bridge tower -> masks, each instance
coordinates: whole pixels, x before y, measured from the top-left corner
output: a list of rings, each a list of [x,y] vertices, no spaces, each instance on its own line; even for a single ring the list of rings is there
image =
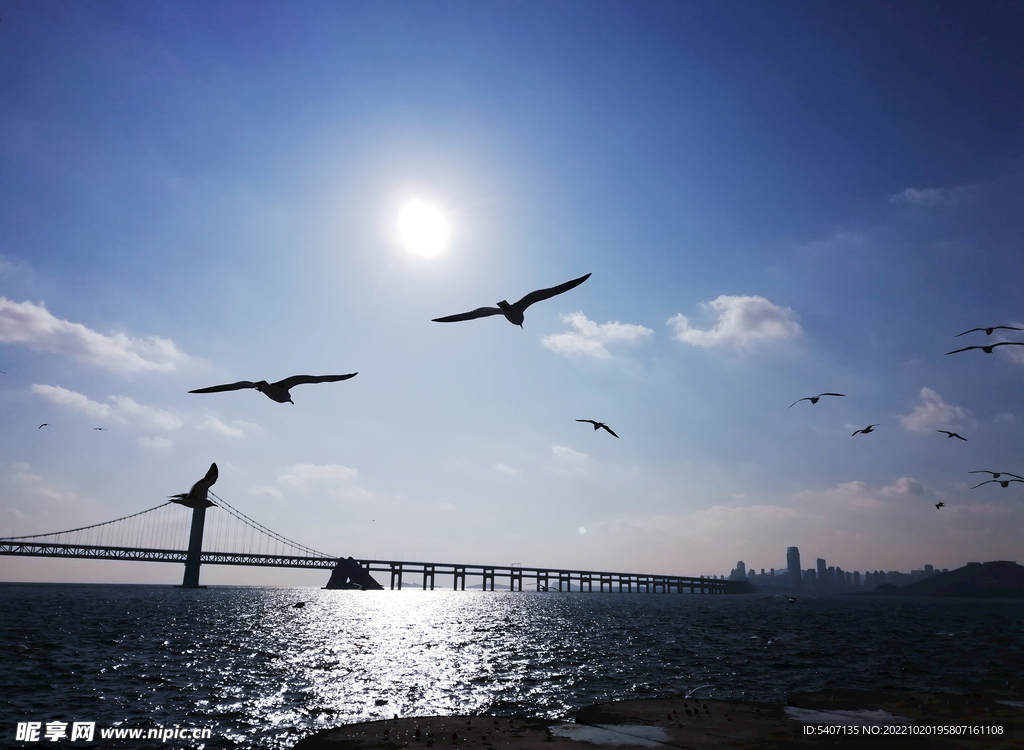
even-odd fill
[[[199,581],[206,507],[193,508],[193,512],[189,543],[186,559],[182,588],[200,588]]]

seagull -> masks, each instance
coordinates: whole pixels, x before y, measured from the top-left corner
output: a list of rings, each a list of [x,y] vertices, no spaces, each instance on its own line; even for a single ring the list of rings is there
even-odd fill
[[[968,440],[957,433],[945,430],[937,430],[938,432],[947,434],[948,438],[957,438],[965,441]]]
[[[704,685],[692,688],[685,688],[684,701],[695,697],[696,690],[714,687],[711,685]]]
[[[256,389],[278,403],[293,403],[289,390],[293,387],[300,384],[330,382],[345,380],[354,377],[357,373],[350,374],[317,376],[301,375],[293,376],[274,383],[263,381],[254,382],[250,381],[241,381],[234,383],[214,386],[190,391],[188,393],[208,393],[252,388]]]
[[[879,424],[872,424],[865,428],[860,430],[855,431],[851,436],[855,436],[857,434],[862,433],[867,434],[873,431],[873,427],[881,425]]]
[[[170,501],[195,509],[205,508],[217,505],[208,499],[209,488],[216,482],[219,474],[216,463],[212,463],[206,475],[200,480],[195,483],[187,494],[178,494],[170,497]]]
[[[1024,329],[1010,326],[992,326],[994,327],[980,328],[974,328],[957,335],[954,337],[958,337],[974,331],[984,331],[986,335],[991,335],[995,329],[1022,330]]]
[[[574,421],[580,422],[584,422],[593,424],[595,431],[602,427],[604,429],[614,437],[618,438],[617,434],[612,431],[606,424],[592,420],[586,419],[578,419]]]
[[[940,502],[935,505],[936,508],[939,509],[945,506],[945,503],[944,503],[940,501]]]
[[[992,475],[993,479],[997,479],[1003,474],[1020,479],[1024,479],[1024,478],[1012,473],[1006,472],[994,472],[986,470],[978,470],[976,471],[970,471],[967,473],[988,473]]]
[[[821,397],[826,395],[831,396],[845,396],[845,394],[834,393],[830,393],[826,392],[813,397],[807,397],[799,399],[792,404],[787,408],[792,408],[792,406],[801,401],[805,400],[809,400],[812,404],[812,405],[816,404]]]
[[[994,347],[1005,345],[1024,345],[1024,342],[1000,342],[991,345],[977,346],[971,346],[945,353],[948,354],[946,355],[974,349],[981,349],[987,354],[992,354]]]
[[[106,431],[107,429],[108,428],[104,428],[96,427],[92,429],[94,430],[101,431]]]
[[[433,319],[432,322],[457,322],[495,315],[504,315],[510,323],[523,327],[524,313],[529,306],[535,303],[563,293],[581,284],[588,279],[591,274],[589,273],[581,277],[551,288],[538,290],[531,292],[515,303],[511,305],[505,300],[497,303],[497,307],[481,307],[469,312]]]
[[[39,426],[37,429],[41,429],[42,427],[49,426],[49,424],[48,423],[44,423],[40,425]]]
[[[1016,482],[1024,483],[1024,479],[1016,479],[1002,480],[992,479],[981,483],[971,488],[974,489],[983,485],[984,484],[995,482],[1000,484],[1002,488],[1008,488],[1009,483]]]

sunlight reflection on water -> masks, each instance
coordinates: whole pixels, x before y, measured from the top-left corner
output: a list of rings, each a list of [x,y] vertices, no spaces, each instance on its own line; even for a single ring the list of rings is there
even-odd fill
[[[0,587],[7,616],[0,626],[4,651],[18,655],[8,672],[15,697],[4,704],[5,728],[20,720],[64,720],[85,716],[129,726],[214,726],[214,740],[205,747],[285,748],[312,730],[344,723],[395,716],[494,713],[565,719],[582,706],[615,699],[681,696],[688,687],[712,684],[701,696],[780,702],[788,692],[836,687],[946,689],[988,678],[1024,680],[1024,604],[834,597],[794,606],[758,597],[426,591],[335,591],[300,589],[214,588],[196,591],[144,586],[39,586],[7,584]]]

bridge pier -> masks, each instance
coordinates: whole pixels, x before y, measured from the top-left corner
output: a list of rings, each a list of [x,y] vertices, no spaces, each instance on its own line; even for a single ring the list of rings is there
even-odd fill
[[[206,507],[193,508],[189,545],[186,558],[182,588],[200,588],[199,581]]]
[[[466,570],[465,566],[454,566],[453,575],[453,589],[455,590],[465,590],[465,586]],[[461,584],[461,589],[460,588],[460,582]]]
[[[429,580],[429,586],[430,590],[434,590],[434,579],[435,571],[433,565],[424,565],[423,576],[423,590],[427,589],[428,578]]]

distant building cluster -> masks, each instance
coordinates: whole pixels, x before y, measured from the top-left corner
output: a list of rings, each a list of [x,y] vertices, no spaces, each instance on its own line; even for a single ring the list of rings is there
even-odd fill
[[[838,566],[828,566],[825,558],[817,558],[815,567],[802,570],[798,547],[788,547],[786,555],[787,569],[770,568],[767,572],[763,567],[758,574],[753,567],[748,571],[744,562],[740,560],[727,578],[731,580],[746,580],[755,586],[798,589],[806,593],[833,593],[853,591],[872,591],[884,584],[900,586],[926,578],[936,573],[949,571],[936,569],[930,564],[909,572],[875,570],[862,573],[858,571],[846,571]]]

